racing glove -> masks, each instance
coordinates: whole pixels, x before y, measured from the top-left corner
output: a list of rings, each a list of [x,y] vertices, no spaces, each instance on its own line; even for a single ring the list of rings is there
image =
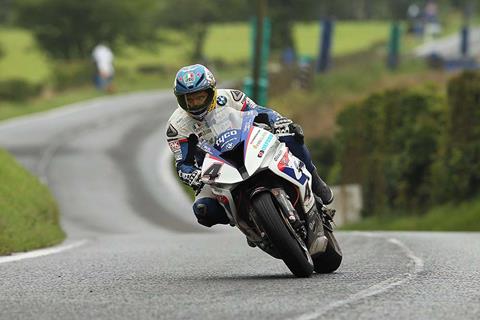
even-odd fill
[[[274,123],[273,126],[274,134],[278,136],[279,137],[289,136],[293,136],[298,143],[303,144],[304,144],[304,135],[302,127],[291,120],[287,118],[283,117],[279,117]]]
[[[284,117],[279,117],[273,124],[273,126],[274,134],[280,137],[283,136],[289,136],[293,135],[290,131],[290,125],[293,124],[293,121],[289,119]]]
[[[201,180],[201,170],[199,169],[195,169],[190,172],[184,172],[180,170],[178,170],[178,174],[182,182],[188,185],[193,189],[196,191],[200,190],[203,186],[203,182]]]

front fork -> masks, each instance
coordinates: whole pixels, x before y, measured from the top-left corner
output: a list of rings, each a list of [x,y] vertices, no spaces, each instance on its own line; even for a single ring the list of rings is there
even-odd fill
[[[282,211],[292,229],[293,233],[300,238],[300,245],[306,244],[306,251],[311,255],[325,251],[328,241],[324,234],[323,223],[321,216],[314,204],[311,209],[306,215],[307,221],[301,220],[298,214],[290,201],[288,196],[282,188],[273,188],[271,191]]]

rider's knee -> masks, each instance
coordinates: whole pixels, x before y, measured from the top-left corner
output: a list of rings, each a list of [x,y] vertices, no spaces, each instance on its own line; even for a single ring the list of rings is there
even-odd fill
[[[225,212],[224,208],[220,205],[216,199],[210,198],[202,198],[193,203],[193,210],[196,217],[199,223],[205,226],[210,227],[216,224],[228,224],[229,220]]]

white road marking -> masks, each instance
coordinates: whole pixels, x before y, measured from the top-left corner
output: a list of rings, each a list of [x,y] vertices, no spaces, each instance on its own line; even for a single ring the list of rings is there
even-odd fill
[[[350,304],[355,303],[362,299],[378,295],[395,287],[399,286],[412,279],[419,273],[423,271],[424,263],[422,259],[415,255],[413,251],[400,241],[394,238],[387,239],[387,241],[399,247],[409,259],[413,262],[414,266],[413,271],[396,277],[393,277],[362,290],[342,300],[340,300],[308,313],[303,314],[292,319],[299,320],[309,320],[316,319],[325,314],[337,308]],[[384,238],[380,236],[372,233],[357,233],[360,235],[372,237],[377,237]]]
[[[16,253],[9,256],[0,257],[0,264],[16,261],[44,256],[58,253],[79,247],[87,243],[87,239],[85,239],[66,245],[62,245],[49,248],[36,250],[24,253]]]

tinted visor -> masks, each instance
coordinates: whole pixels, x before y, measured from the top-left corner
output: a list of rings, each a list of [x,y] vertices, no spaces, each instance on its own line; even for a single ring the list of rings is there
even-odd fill
[[[201,103],[191,104],[188,103],[187,95],[186,94],[178,96],[177,95],[177,100],[180,106],[185,110],[193,114],[198,114],[203,112],[208,108],[209,108],[212,103],[215,93],[213,89],[212,89],[203,90],[207,93],[207,96],[205,100]]]

